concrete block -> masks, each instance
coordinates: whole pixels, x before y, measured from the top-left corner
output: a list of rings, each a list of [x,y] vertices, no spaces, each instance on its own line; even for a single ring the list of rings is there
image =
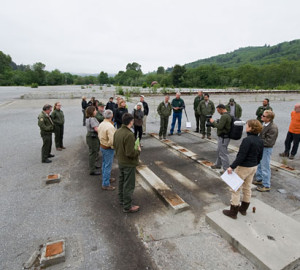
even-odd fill
[[[152,188],[158,193],[175,212],[176,213],[180,212],[188,208],[189,208],[189,204],[188,204],[178,195],[172,190],[155,174],[154,174],[147,166],[143,165],[136,168],[139,173]]]
[[[45,245],[42,250],[40,264],[44,267],[52,266],[53,265],[63,262],[65,262],[65,240],[62,239],[54,242],[50,242]]]
[[[59,183],[61,181],[61,177],[60,174],[52,174],[47,176],[46,184]]]
[[[288,270],[300,268],[300,223],[282,213],[257,199],[252,199],[251,204],[246,216],[239,215],[236,221],[224,215],[221,210],[210,213],[206,215],[206,221],[228,241],[261,270],[268,269],[277,270],[281,269]],[[256,210],[254,214],[251,210],[254,206]]]

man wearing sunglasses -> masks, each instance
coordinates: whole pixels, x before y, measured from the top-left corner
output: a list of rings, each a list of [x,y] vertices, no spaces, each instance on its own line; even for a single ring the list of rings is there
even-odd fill
[[[261,192],[269,192],[271,188],[271,172],[270,163],[273,147],[277,139],[278,135],[278,128],[273,121],[275,116],[274,112],[270,110],[265,110],[262,115],[261,119],[263,123],[263,129],[259,136],[261,137],[264,143],[263,155],[259,165],[258,166],[256,174],[256,180],[252,184],[258,185],[257,190]]]

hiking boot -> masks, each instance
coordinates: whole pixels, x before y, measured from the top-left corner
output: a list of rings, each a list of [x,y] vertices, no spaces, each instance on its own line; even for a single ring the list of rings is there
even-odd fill
[[[166,136],[164,136],[163,139],[166,140]]]
[[[198,133],[200,131],[197,129],[193,132]]]
[[[47,159],[43,161],[41,162],[43,163],[51,163],[52,161],[48,159]]]
[[[245,216],[246,214],[246,212],[250,204],[251,203],[243,202],[242,200],[241,206],[240,206],[238,211],[243,215]]]
[[[162,136],[159,136],[159,140],[162,140]]]
[[[252,184],[253,183],[255,185],[262,185],[262,181],[253,180]]]
[[[223,214],[233,219],[237,219],[237,215],[239,208],[239,206],[235,206],[231,205],[230,208],[230,210],[223,210]]]
[[[123,212],[126,213],[133,213],[139,211],[139,208],[141,207],[137,206],[131,206],[131,208],[127,209],[123,209]]]
[[[211,136],[207,136],[207,139],[211,140]]]
[[[181,133],[178,132],[177,135],[180,136],[181,136]]]
[[[174,134],[172,133],[167,134],[170,136],[171,136]]]
[[[56,148],[57,151],[62,151],[62,148]]]
[[[110,191],[114,191],[115,189],[115,187],[111,186],[102,186],[102,190]]]
[[[280,153],[279,156],[282,157],[289,157],[289,154],[284,152],[282,153]]]
[[[202,137],[200,138],[205,139],[205,135],[202,134]]]
[[[293,160],[295,156],[293,155],[292,155],[288,158],[291,160]]]
[[[258,187],[255,189],[261,192],[268,192],[272,189],[271,188],[263,186],[259,187]]]
[[[56,156],[52,154],[50,154],[49,153],[48,158],[52,158]]]
[[[221,166],[213,165],[212,164],[211,169],[221,169]]]

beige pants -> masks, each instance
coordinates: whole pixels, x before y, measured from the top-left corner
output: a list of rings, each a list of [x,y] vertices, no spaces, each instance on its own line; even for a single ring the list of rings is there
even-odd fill
[[[242,201],[249,203],[251,198],[251,187],[252,181],[257,169],[257,166],[253,167],[246,167],[238,166],[235,170],[235,172],[240,178],[244,180],[243,184],[236,192],[232,191],[231,200],[231,204],[235,206],[239,205],[240,203],[240,192],[242,188],[243,194],[243,199]]]
[[[143,133],[146,133],[146,123],[147,117],[148,116],[144,115],[143,120],[143,127],[142,125],[143,129]]]

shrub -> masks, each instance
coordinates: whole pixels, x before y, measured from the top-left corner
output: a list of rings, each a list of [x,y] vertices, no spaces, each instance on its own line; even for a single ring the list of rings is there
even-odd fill
[[[130,100],[131,95],[131,91],[128,89],[126,89],[125,94],[126,103],[127,102],[131,101]]]
[[[98,88],[101,90],[103,90],[103,87],[101,86]]]
[[[81,85],[81,89],[85,89],[85,86]]]
[[[147,84],[148,83],[144,82],[143,81],[142,88],[147,88]]]
[[[116,89],[116,93],[119,95],[124,95],[124,91],[122,87],[121,86],[117,86]]]
[[[140,88],[133,88],[131,92],[132,94],[137,96],[141,94]]]
[[[38,83],[32,83],[31,86],[31,88],[38,88],[39,84],[38,86]]]

